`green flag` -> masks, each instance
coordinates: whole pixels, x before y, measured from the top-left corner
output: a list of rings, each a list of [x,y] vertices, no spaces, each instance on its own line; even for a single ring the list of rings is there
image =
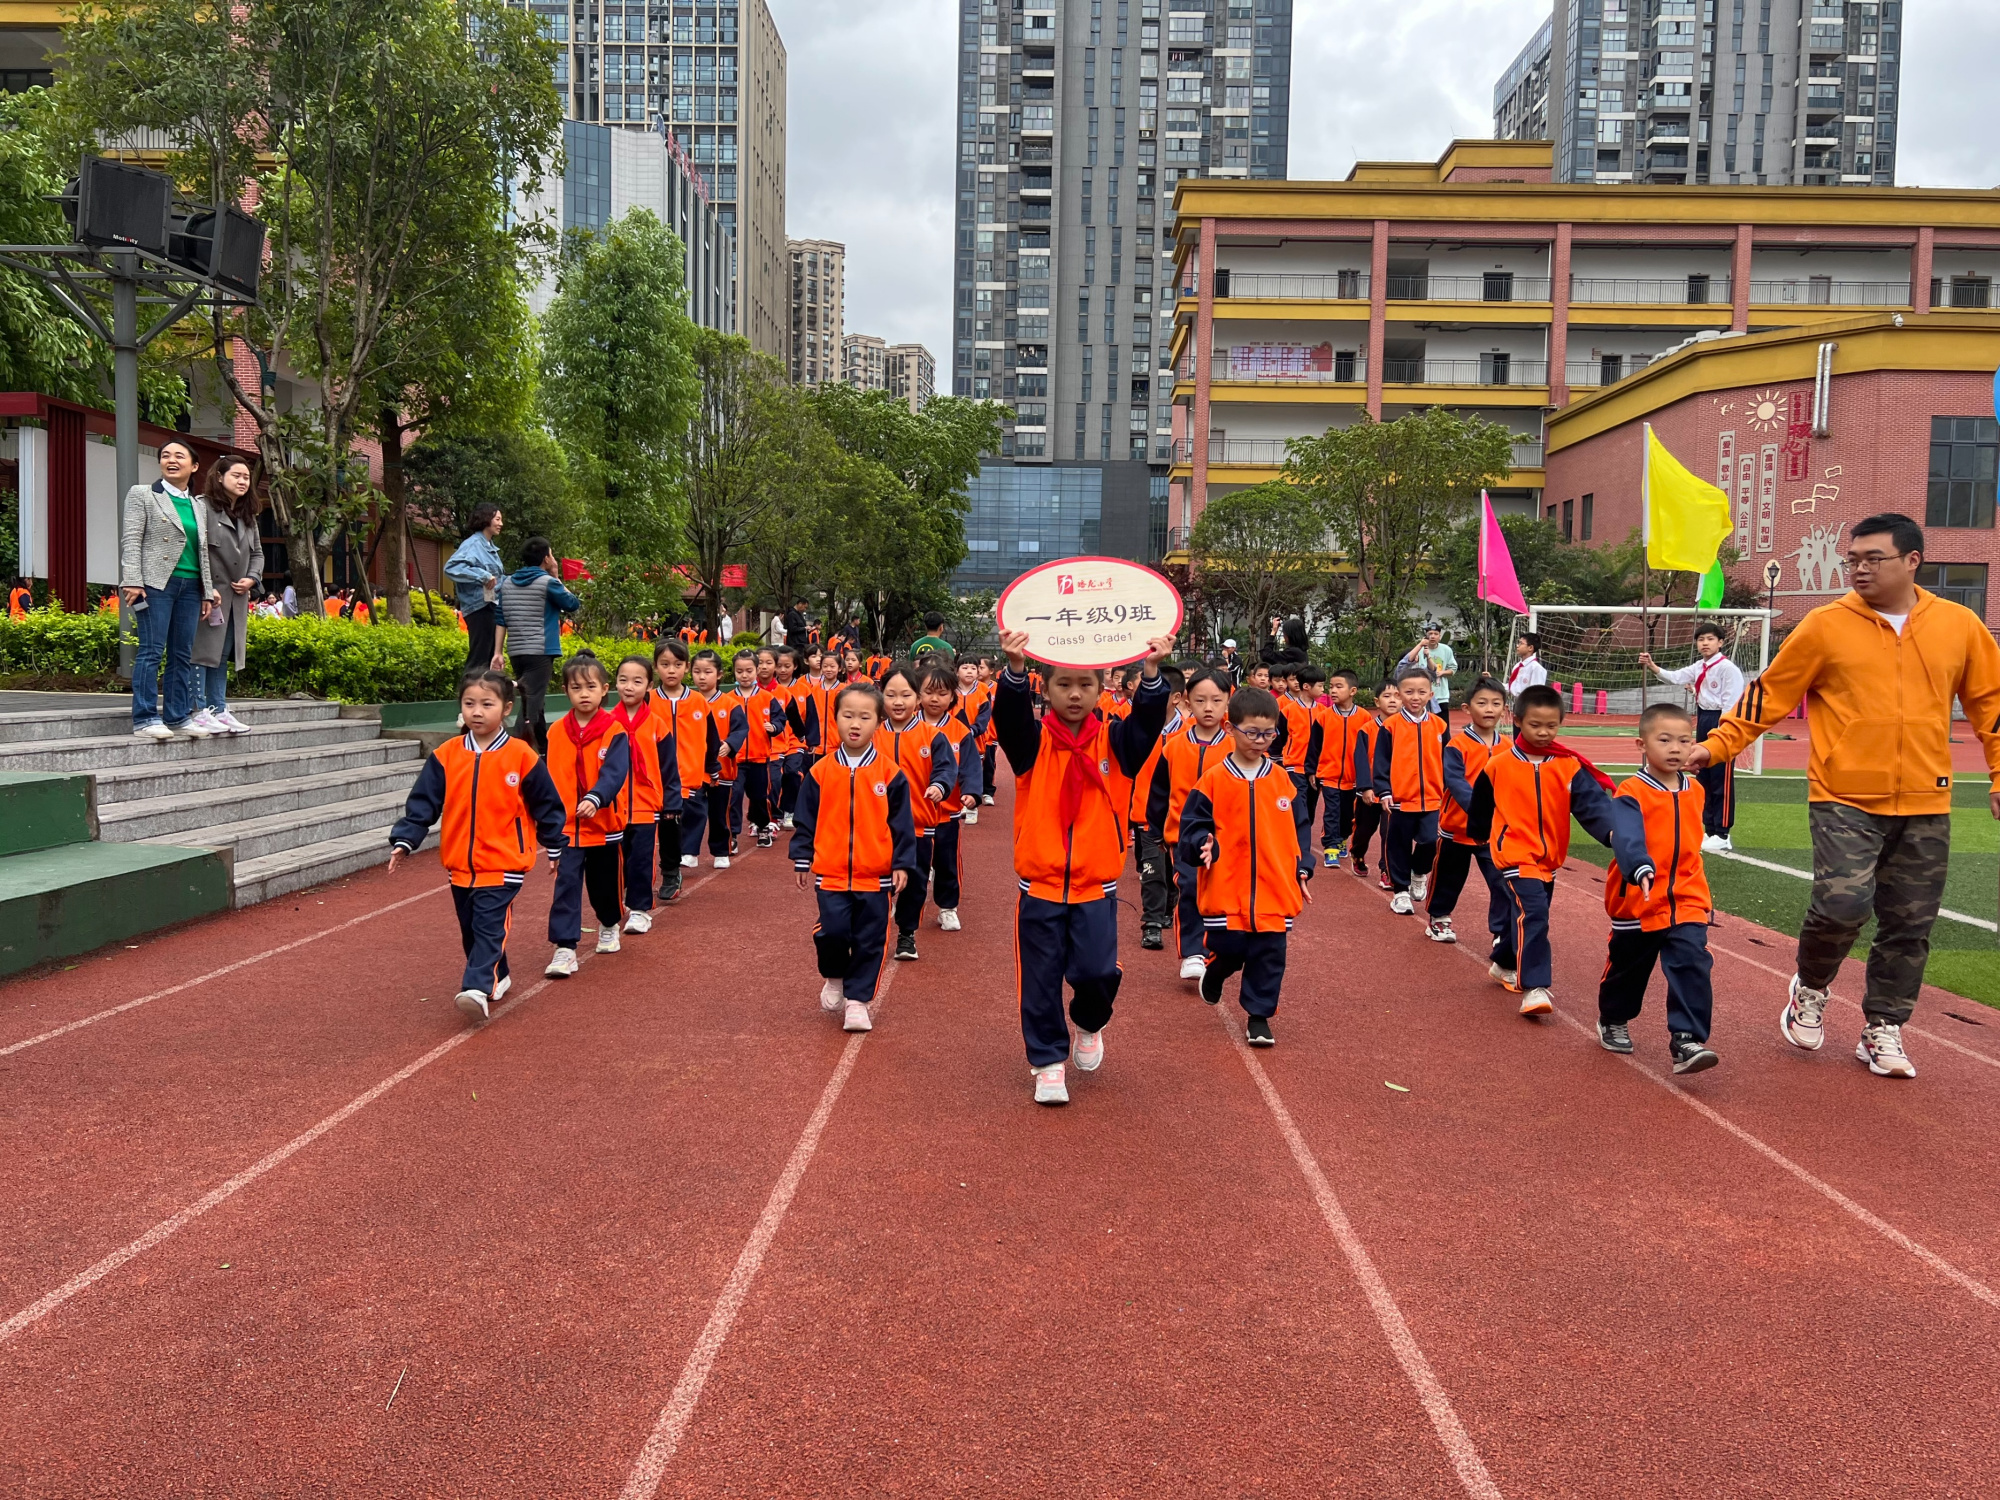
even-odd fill
[[[1719,560],[1703,576],[1696,606],[1702,610],[1721,607],[1725,590],[1725,577],[1723,568]]]

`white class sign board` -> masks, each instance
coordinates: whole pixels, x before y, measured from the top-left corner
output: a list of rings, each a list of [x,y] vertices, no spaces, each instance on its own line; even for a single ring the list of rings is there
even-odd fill
[[[1120,666],[1145,658],[1151,638],[1177,635],[1184,617],[1180,594],[1166,578],[1149,568],[1117,558],[1075,557],[1045,564],[1016,578],[1000,596],[995,610],[1000,631],[1025,631],[1029,637],[1028,657],[1050,665],[1092,669]]]

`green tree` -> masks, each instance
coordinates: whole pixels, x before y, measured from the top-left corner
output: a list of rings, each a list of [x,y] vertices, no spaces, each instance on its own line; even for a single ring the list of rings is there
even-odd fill
[[[531,536],[546,536],[564,553],[576,550],[576,522],[564,453],[547,434],[536,428],[483,433],[427,435],[408,449],[404,460],[411,523],[457,540],[469,531],[472,512],[480,502],[500,505],[506,521],[497,545],[510,566],[518,563],[521,545]]]
[[[1512,435],[1499,424],[1434,408],[1383,424],[1364,415],[1355,424],[1289,443],[1285,477],[1307,493],[1359,577],[1359,623],[1371,637],[1377,654],[1405,632],[1423,577],[1475,506],[1481,489],[1504,482],[1512,466]]]
[[[559,147],[561,110],[550,72],[555,52],[527,13],[500,0],[240,0],[220,22],[210,0],[114,0],[88,5],[68,34],[61,95],[66,130],[79,145],[137,129],[161,130],[179,146],[169,163],[184,185],[213,202],[255,201],[273,236],[258,309],[247,315],[214,315],[211,346],[217,372],[255,427],[301,593],[318,599],[320,535],[361,517],[376,498],[353,448],[376,420],[386,393],[406,385],[396,366],[425,344],[438,302],[467,295],[464,277],[497,233],[528,241],[533,231],[509,220],[510,190],[532,194]],[[244,384],[234,368],[233,340],[247,338],[265,365],[307,385],[311,399],[293,402],[273,383]]]
[[[553,433],[567,453],[578,492],[580,516],[594,554],[606,559],[609,572],[656,569],[683,556],[682,463],[701,392],[695,357],[695,327],[686,314],[682,243],[651,212],[636,208],[594,236],[576,236],[566,248],[556,298],[543,321],[541,405]]]
[[[724,569],[741,556],[779,496],[779,482],[789,469],[788,454],[800,439],[799,409],[785,386],[779,364],[739,337],[701,328],[694,343],[699,383],[699,404],[688,446],[686,531],[694,575],[703,589],[703,620],[712,631],[720,621]]]
[[[824,581],[826,561],[840,545],[841,516],[836,504],[838,487],[848,460],[816,413],[810,393],[794,386],[773,391],[773,432],[764,474],[768,493],[765,506],[748,529],[743,548],[749,564],[750,597],[781,611],[815,584]]]
[[[1191,530],[1188,543],[1191,571],[1200,576],[1206,601],[1255,637],[1262,632],[1272,616],[1303,612],[1332,578],[1334,560],[1327,544],[1327,526],[1309,494],[1282,478],[1216,497],[1207,504]]]

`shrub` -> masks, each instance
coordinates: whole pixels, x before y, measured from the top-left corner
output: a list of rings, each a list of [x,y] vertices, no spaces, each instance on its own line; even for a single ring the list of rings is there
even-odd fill
[[[75,615],[53,607],[31,610],[25,620],[0,619],[0,675],[29,674],[40,676],[92,677],[118,670],[118,622],[116,614],[94,612]]]

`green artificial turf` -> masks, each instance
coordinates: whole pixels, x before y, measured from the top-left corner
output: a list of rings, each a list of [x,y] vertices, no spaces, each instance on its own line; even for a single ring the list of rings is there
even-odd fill
[[[1963,781],[1954,788],[1951,855],[1943,907],[1988,921],[2000,921],[2000,825],[1989,815],[1987,782]],[[1810,872],[1811,850],[1805,780],[1795,775],[1737,778],[1737,820],[1732,839],[1738,854]],[[1810,882],[1713,855],[1704,862],[1713,898],[1721,911],[1791,935],[1797,935],[1810,899]],[[2000,940],[1992,931],[1940,917],[1932,929],[1932,950],[1925,975],[1929,983],[1951,992],[2000,1008]],[[1610,853],[1579,827],[1573,831],[1572,854],[1601,867],[1609,863]],[[1854,958],[1865,958],[1872,924],[1856,945]]]

